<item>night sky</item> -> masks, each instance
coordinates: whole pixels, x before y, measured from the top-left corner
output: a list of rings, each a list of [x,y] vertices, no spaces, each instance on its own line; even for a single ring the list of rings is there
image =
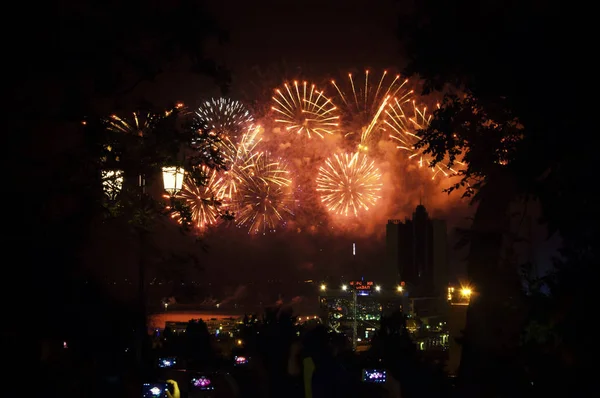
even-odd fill
[[[308,77],[317,83],[347,74],[351,70],[361,70],[365,68],[393,68],[401,70],[404,64],[396,34],[397,11],[401,2],[392,0],[376,0],[365,6],[355,7],[342,0],[284,2],[272,0],[260,0],[251,2],[226,1],[208,2],[214,16],[229,33],[229,42],[220,47],[216,42],[207,43],[208,53],[228,67],[232,74],[232,96],[249,96],[255,94],[252,86],[261,84],[258,74],[267,74],[278,84],[285,79]],[[160,88],[157,100],[175,97],[187,103],[198,102],[198,92],[207,92],[219,95],[210,80],[182,73],[184,65],[168,72],[154,83],[148,84],[155,93],[157,84]],[[145,87],[140,88],[138,95],[152,95]]]
[[[365,68],[380,72],[384,69],[401,71],[405,63],[395,31],[400,2],[383,0],[371,1],[360,7],[352,7],[340,0],[289,2],[260,0],[252,2],[223,1],[211,3],[212,12],[230,35],[230,41],[222,47],[215,42],[206,43],[208,54],[226,65],[232,73],[230,97],[247,102],[267,102],[272,89],[286,80],[306,79],[324,86],[330,79],[346,76],[349,71],[361,71]],[[268,279],[299,280],[347,276],[353,272],[376,280],[384,263],[386,219],[409,217],[421,200],[432,217],[447,219],[451,247],[457,241],[455,227],[467,227],[473,210],[468,208],[468,200],[455,193],[449,196],[441,191],[449,185],[439,181],[432,182],[420,171],[411,166],[391,164],[389,172],[395,176],[385,206],[355,228],[343,228],[327,225],[313,233],[292,221],[287,228],[266,236],[253,236],[233,226],[223,226],[201,238],[208,251],[193,250],[199,253],[201,271],[184,274],[180,278],[194,278],[221,284],[229,289],[251,281]],[[219,91],[209,79],[191,75],[185,71],[186,64],[175,65],[154,82],[143,83],[131,96],[132,103],[145,97],[158,104],[179,100],[191,107],[210,96],[219,96]],[[132,269],[125,264],[135,264],[134,258],[124,259],[104,253],[99,261],[122,262],[122,267],[117,266],[119,278],[131,275]],[[464,251],[450,253],[450,273],[456,277],[464,275]],[[357,243],[359,253],[354,261],[350,256],[352,243]],[[99,240],[108,238],[99,232]],[[170,242],[181,237],[165,239]]]
[[[404,65],[396,33],[397,1],[373,1],[366,7],[349,7],[345,1],[320,1],[286,2],[261,0],[256,2],[211,2],[212,11],[223,27],[229,31],[230,41],[222,47],[212,42],[207,43],[207,52],[228,67],[232,73],[231,97],[243,101],[268,103],[272,90],[286,80],[307,79],[323,87],[331,79],[347,76],[348,71],[361,72],[367,68],[379,73],[385,69],[400,71]],[[267,279],[295,280],[350,277],[353,273],[377,280],[384,264],[385,242],[385,225],[388,218],[408,218],[421,200],[432,216],[448,219],[448,228],[453,242],[455,225],[466,225],[469,211],[458,193],[449,197],[441,191],[446,186],[437,181],[432,184],[422,172],[407,164],[389,166],[389,174],[399,176],[392,185],[397,184],[386,199],[386,204],[352,226],[321,222],[322,215],[311,213],[304,218],[314,218],[307,224],[318,225],[317,232],[312,232],[304,225],[291,221],[287,227],[267,236],[248,235],[247,231],[225,225],[202,237],[208,252],[199,251],[200,266],[204,271],[169,275],[174,278],[208,280],[231,287],[252,281]],[[185,73],[185,63],[173,67],[153,82],[143,83],[131,96],[132,103],[146,96],[159,105],[177,99],[192,107],[202,99],[219,93],[211,80]],[[119,250],[108,253],[92,248],[93,258],[102,263],[123,263],[117,268],[117,279],[130,278],[135,269],[135,259],[119,255]],[[136,239],[115,238],[111,232],[100,231],[95,239],[98,243],[113,239],[111,245],[136,246]],[[461,270],[463,254],[451,256],[453,269]],[[353,260],[351,253],[353,243],[357,244],[357,256]],[[176,234],[166,240],[173,242],[182,239]]]

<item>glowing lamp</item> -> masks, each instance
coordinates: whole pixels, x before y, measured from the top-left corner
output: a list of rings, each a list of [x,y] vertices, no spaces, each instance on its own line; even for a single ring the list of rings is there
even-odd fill
[[[380,286],[376,286],[375,289],[378,293],[379,292],[381,291],[381,287]]]
[[[326,285],[324,284],[323,283],[320,287],[321,292],[322,291],[325,291],[326,289]]]
[[[470,297],[472,293],[472,290],[469,288],[463,288],[461,291],[461,295],[464,297]]]
[[[184,168],[171,166],[169,167],[163,167],[163,179],[164,189],[172,196],[178,193],[182,188],[183,180],[185,172]]]
[[[117,199],[116,198],[121,191],[123,184],[123,171],[119,170],[102,170],[101,173],[102,185],[104,194],[111,200]]]
[[[345,291],[347,290],[347,285],[342,285],[341,288],[344,292]]]
[[[402,291],[403,293],[403,287],[399,285],[398,287],[397,285],[397,292],[401,293]]]

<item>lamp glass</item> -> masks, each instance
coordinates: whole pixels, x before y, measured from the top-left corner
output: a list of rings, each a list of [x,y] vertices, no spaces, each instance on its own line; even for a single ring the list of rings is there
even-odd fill
[[[171,166],[163,167],[163,179],[164,189],[172,195],[174,195],[178,192],[181,191],[185,172],[183,168],[179,167]]]

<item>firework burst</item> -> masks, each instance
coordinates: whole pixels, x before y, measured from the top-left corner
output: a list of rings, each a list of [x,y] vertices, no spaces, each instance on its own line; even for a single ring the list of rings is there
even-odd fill
[[[131,134],[137,135],[141,137],[147,134],[147,132],[153,128],[160,115],[150,112],[133,112],[131,119],[121,118],[116,115],[111,115],[107,120],[108,125],[107,127],[109,131]]]
[[[365,149],[371,139],[372,133],[381,129],[384,112],[390,100],[397,96],[404,98],[409,98],[414,91],[407,88],[408,79],[402,79],[399,75],[389,76],[387,70],[378,78],[371,78],[370,71],[366,70],[363,77],[356,77],[349,73],[347,82],[338,84],[332,79],[331,83],[337,91],[343,111],[343,126],[347,135],[354,135],[360,133],[359,149]]]
[[[394,98],[390,103],[386,110],[385,124],[390,127],[391,131],[390,137],[396,142],[397,148],[407,152],[409,159],[415,159],[418,163],[419,167],[430,167],[432,173],[432,180],[439,176],[448,177],[454,176],[458,173],[456,169],[447,167],[447,162],[441,162],[432,167],[430,166],[432,158],[423,153],[423,149],[417,149],[415,146],[420,139],[417,132],[428,127],[433,115],[427,112],[427,106],[420,109],[416,106],[414,99],[413,101]],[[456,164],[460,167],[463,163],[456,160]]]
[[[325,96],[323,91],[318,91],[314,84],[309,85],[305,80],[300,86],[296,80],[291,86],[286,83],[283,88],[275,90],[275,94],[272,98],[274,102],[272,109],[276,114],[275,122],[284,126],[287,131],[303,135],[309,138],[316,136],[322,138],[326,135],[332,134],[338,128],[339,117],[336,113],[337,109],[330,99]]]
[[[215,131],[221,133],[232,134],[236,134],[244,129],[249,124],[253,122],[254,118],[241,102],[225,98],[213,98],[201,104],[195,113],[201,126]]]
[[[271,159],[269,153],[261,152],[254,157],[253,167],[250,167],[239,173],[240,180],[235,201],[237,211],[236,216],[236,222],[239,227],[247,227],[250,234],[262,232],[264,234],[268,231],[274,232],[279,224],[285,222],[285,215],[294,215],[291,207],[293,200],[291,189],[291,180],[289,172],[282,161]]]
[[[316,190],[320,195],[321,201],[329,211],[335,214],[345,216],[352,215],[356,216],[362,211],[368,211],[380,198],[382,188],[381,179],[381,174],[372,161],[365,155],[359,152],[349,154],[335,155],[326,160],[325,164],[320,167],[316,181],[317,186]]]
[[[182,191],[177,196],[184,200],[191,210],[192,220],[195,226],[200,229],[203,229],[209,225],[213,225],[217,223],[220,215],[218,207],[220,203],[220,199],[216,195],[216,171],[203,166],[202,173],[205,177],[205,183],[201,185],[196,184],[189,176],[184,182]]]
[[[255,150],[257,146],[261,141],[260,134],[262,130],[260,126],[249,126],[246,131],[237,141],[229,137],[224,136],[220,144],[220,148],[224,158],[227,170],[221,173],[215,184],[217,196],[229,201],[235,197],[238,191],[238,185],[243,182],[243,177],[248,170],[254,168],[256,159],[259,155]]]

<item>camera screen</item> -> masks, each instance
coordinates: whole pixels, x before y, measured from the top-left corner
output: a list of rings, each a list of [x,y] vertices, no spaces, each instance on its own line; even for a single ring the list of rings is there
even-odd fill
[[[200,390],[214,390],[214,386],[212,382],[208,377],[204,376],[196,376],[191,379],[191,386],[193,389]]]
[[[167,391],[167,383],[144,383],[142,391],[142,398],[168,398]]]
[[[243,365],[248,363],[248,358],[244,356],[235,356],[234,361],[234,365]]]
[[[171,368],[175,366],[177,361],[175,357],[165,357],[163,358],[159,358],[158,362],[158,366],[161,368]]]
[[[362,377],[362,381],[364,382],[371,383],[385,383],[386,379],[386,372],[385,370],[375,369],[363,369]]]

